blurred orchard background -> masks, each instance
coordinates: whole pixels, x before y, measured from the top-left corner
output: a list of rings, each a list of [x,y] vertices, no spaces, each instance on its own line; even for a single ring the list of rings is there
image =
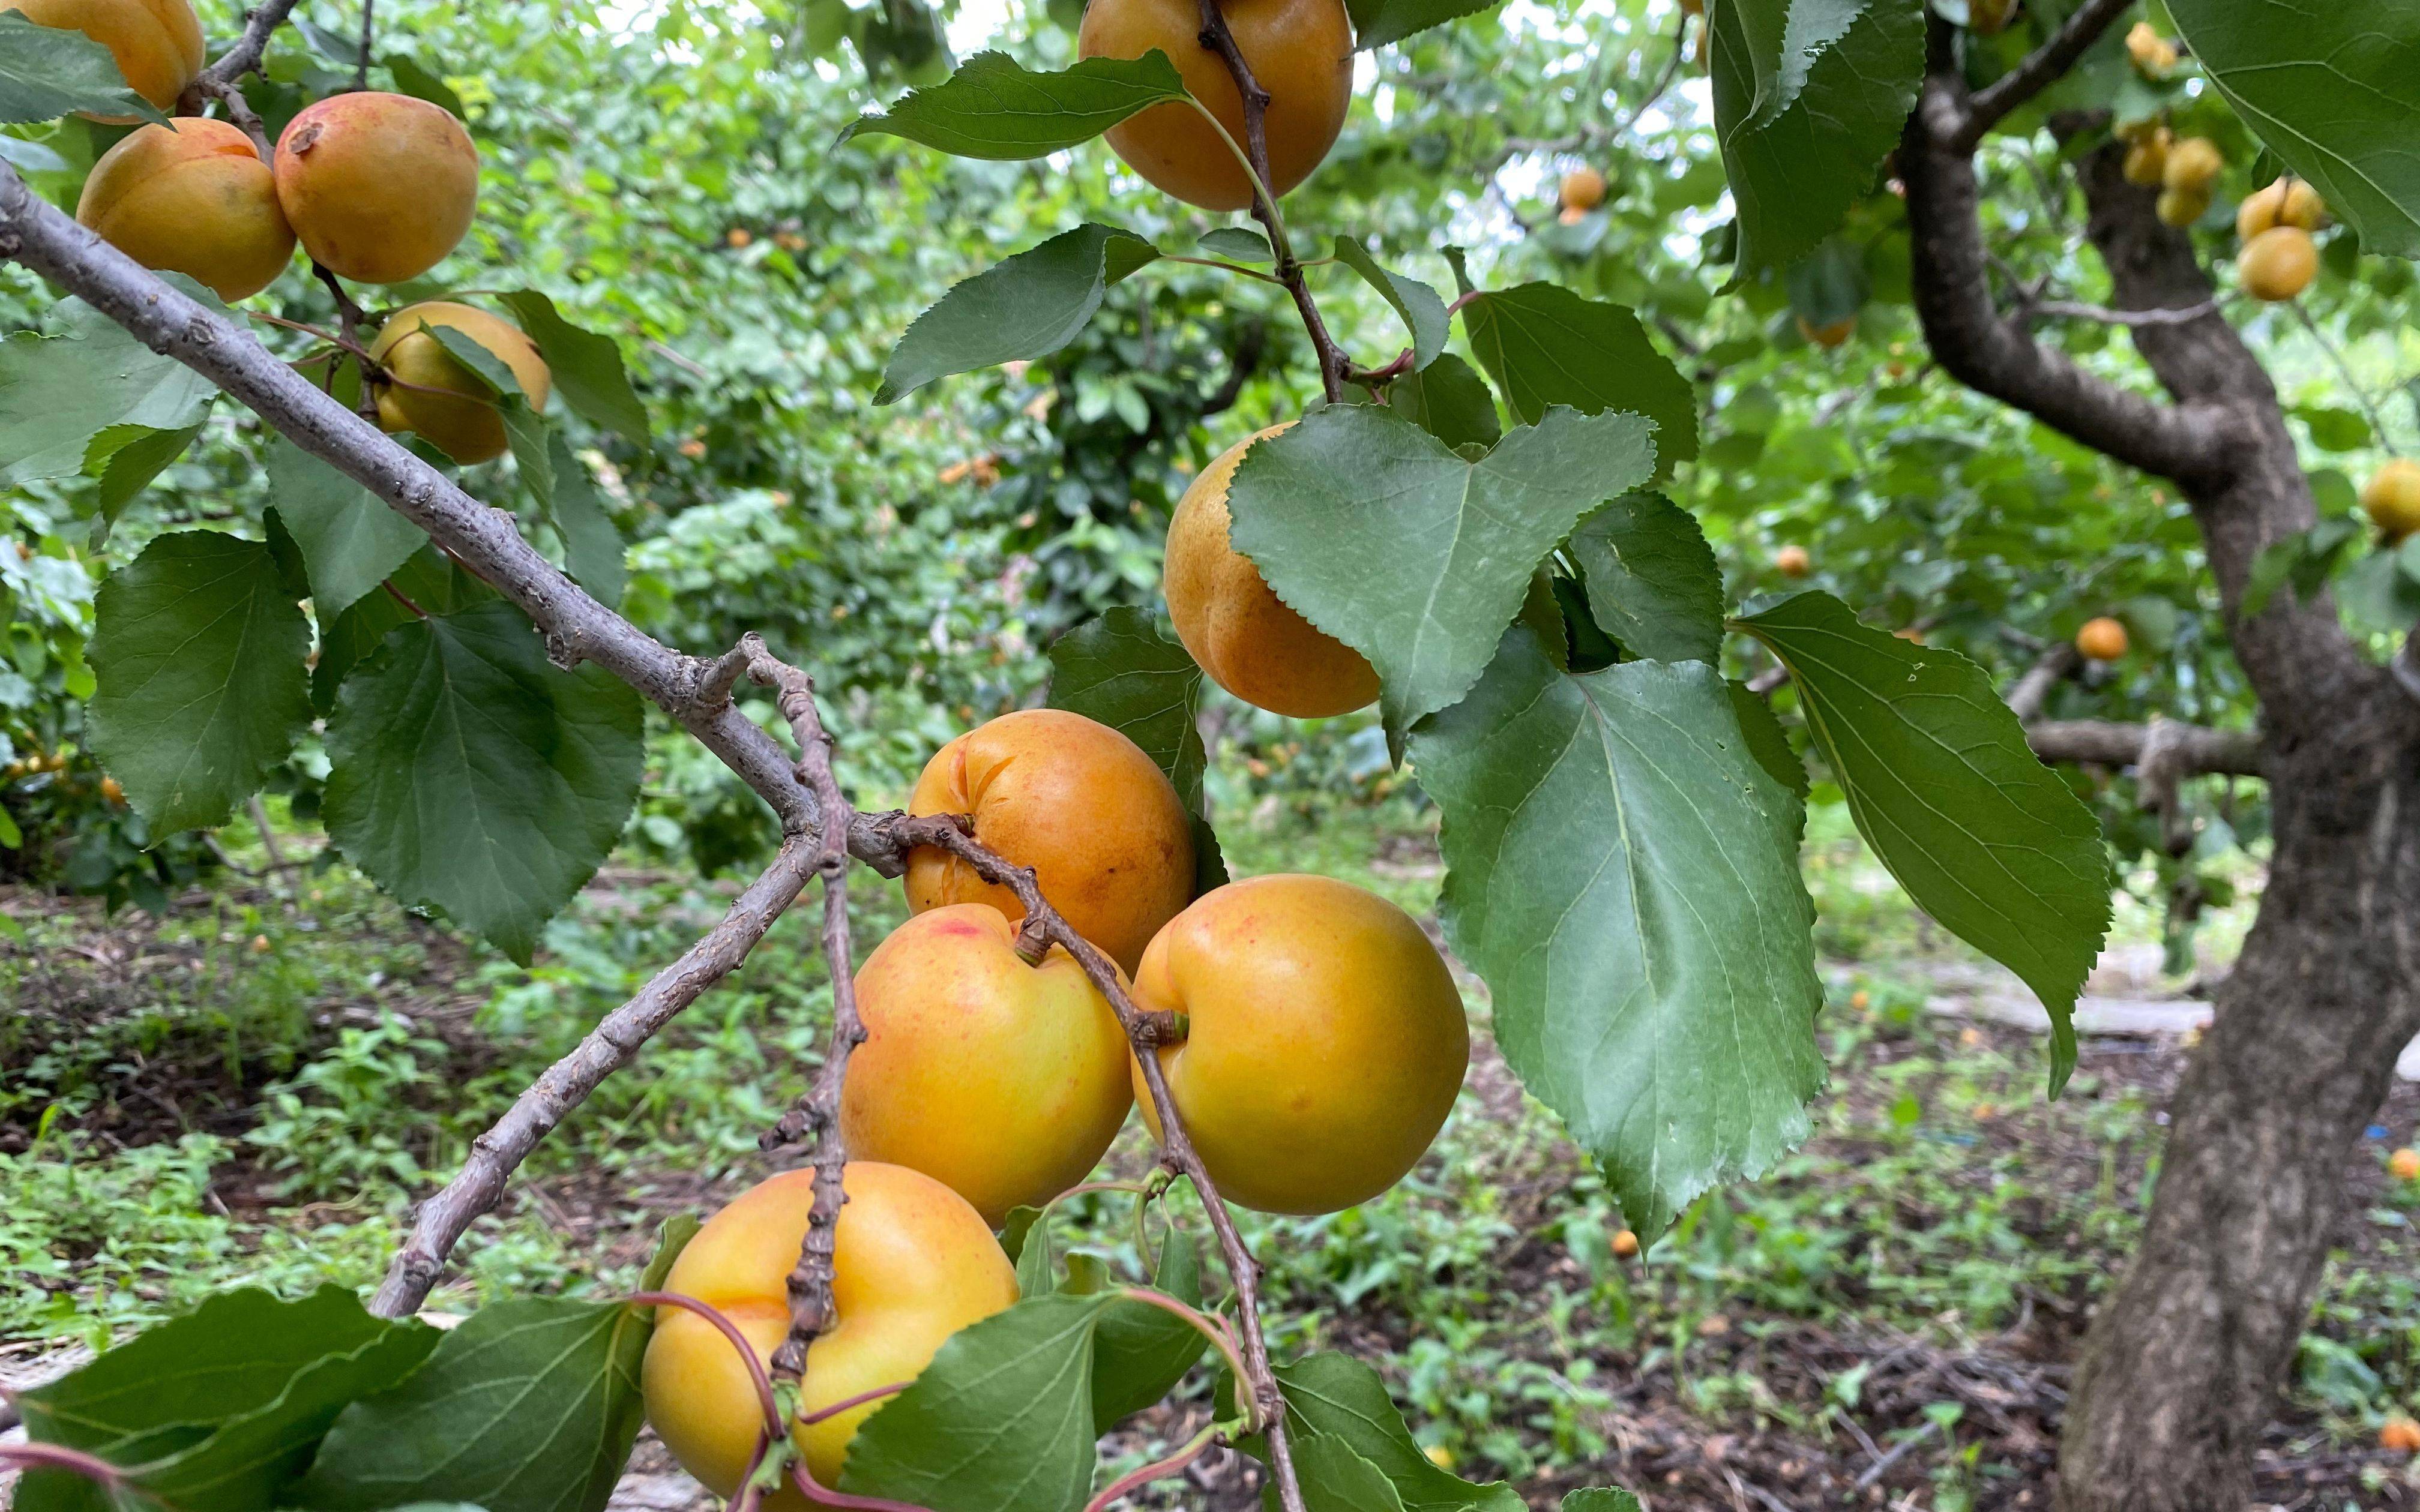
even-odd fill
[[[898,332],[954,282],[1084,218],[1182,237],[1191,215],[1093,147],[1031,164],[964,162],[880,137],[832,149],[844,122],[987,44],[1046,68],[1074,60],[1071,0],[884,5],[379,1],[381,60],[457,97],[487,161],[477,226],[431,285],[543,287],[578,323],[618,335],[656,424],[657,449],[577,431],[631,548],[626,613],[673,645],[712,648],[755,627],[817,676],[866,809],[898,802],[930,749],[977,721],[1038,699],[1055,636],[1114,605],[1156,606],[1161,535],[1192,471],[1317,393],[1310,350],[1286,311],[1196,268],[1127,283],[1063,353],[930,387],[886,409],[870,399]],[[1768,1180],[1714,1192],[1646,1254],[1627,1254],[1613,1204],[1482,1040],[1460,1108],[1415,1177],[1373,1204],[1319,1220],[1254,1219],[1286,1352],[1333,1344],[1377,1362],[1439,1461],[1538,1493],[1614,1476],[1667,1506],[1749,1508],[1787,1483],[1809,1504],[1961,1508],[2040,1504],[2076,1338],[2137,1230],[2183,1042],[2239,943],[2262,879],[2266,795],[2257,782],[2200,779],[2183,795],[2191,842],[2172,856],[2121,773],[2084,770],[2123,878],[2118,924],[2086,1011],[2081,1068],[2064,1102],[2046,1104],[2029,994],[1914,911],[1819,781],[1807,848],[1832,1001],[1820,1026],[1834,1074],[1812,1141]],[[0,1381],[27,1381],[229,1284],[372,1283],[408,1211],[515,1090],[710,921],[770,836],[755,800],[696,744],[664,725],[622,848],[526,967],[380,897],[310,826],[327,767],[307,739],[249,823],[158,844],[104,787],[79,728],[97,565],[94,484],[67,479],[0,492]],[[1328,164],[1287,203],[1295,224],[1358,234],[1393,268],[1447,285],[1436,222],[1489,285],[1544,276],[1638,309],[1700,388],[1705,445],[1671,486],[1713,537],[1732,601],[1781,585],[1776,552],[1803,547],[1816,585],[2013,678],[2093,615],[2125,622],[2131,651],[2055,690],[2048,715],[2243,727],[2250,711],[2183,503],[1930,368],[1909,307],[1904,245],[1856,221],[1813,261],[1726,296],[1728,203],[1692,23],[1673,0],[1519,1],[1358,59],[1353,115]],[[754,1135],[795,1093],[829,1018],[823,973],[798,918],[549,1141],[463,1256],[457,1305],[489,1288],[597,1293],[628,1287],[663,1216],[708,1206],[765,1174]],[[2261,1493],[2288,1507],[2376,1507],[2411,1471],[2375,1444],[2380,1423],[2420,1405],[2420,1184],[2387,1173],[2420,1108],[2407,1080],[2341,1177],[2355,1193],[2260,1469]],[[1213,696],[1212,808],[1233,868],[1345,876],[1432,919],[1441,867],[1418,773],[1391,773],[1375,715],[1290,722]],[[2420,347],[2409,263],[2377,258],[2247,322],[2288,406],[2327,519],[2349,520],[2381,442],[2420,445]],[[108,548],[121,561],[151,532],[241,511],[263,487],[259,424],[229,404]],[[1996,244],[2087,286],[2071,211],[2019,142],[1998,138],[1984,159]],[[255,100],[272,129],[339,67],[288,36]],[[80,177],[93,146],[83,127],[0,146],[39,188]],[[1392,315],[1367,289],[1335,281],[1326,308],[1364,351],[1393,348]],[[2348,616],[2382,631],[2409,618],[2391,570],[2341,583]],[[16,268],[0,270],[0,329],[35,327],[48,298]],[[1214,1470],[1153,1491],[1159,1504],[1250,1504]],[[1559,219],[1554,184],[1581,164],[1607,177],[1602,208]],[[1799,316],[1856,316],[1846,345],[1809,351]],[[300,265],[259,306],[306,316],[317,294]],[[905,915],[894,892],[862,888],[863,939]],[[346,0],[308,0],[323,43],[359,24]],[[659,1507],[690,1495],[670,1473],[626,1491]],[[1202,1403],[1134,1429],[1133,1458]],[[1148,1162],[1132,1127],[1114,1161]]]

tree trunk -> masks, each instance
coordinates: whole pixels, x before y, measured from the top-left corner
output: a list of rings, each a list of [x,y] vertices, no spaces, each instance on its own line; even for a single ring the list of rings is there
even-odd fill
[[[2280,592],[2257,617],[2240,608],[2257,554],[2316,523],[2310,490],[2266,370],[2218,313],[2133,329],[2133,343],[2173,401],[2164,406],[2074,364],[1993,306],[1972,153],[1972,107],[1949,27],[1930,22],[1928,76],[1898,155],[1911,224],[1915,300],[1931,348],[1952,376],[2125,462],[2176,480],[2195,509],[2235,653],[2259,701],[2275,851],[2256,924],[2178,1095],[2152,1210],[2130,1272],[2098,1309],[2068,1412],[2061,1450],[2058,1512],[2239,1512],[2250,1504],[2253,1456],[2310,1306],[2341,1208],[2343,1165],[2361,1129],[2386,1096],[2397,1050],[2420,1029],[2420,702],[2344,635],[2332,601]],[[2157,222],[2151,191],[2125,183],[2118,148],[2104,141],[2073,160],[2091,216],[2086,234],[2109,272],[2117,308],[2189,310],[2209,304],[2212,287],[2190,238]],[[2074,147],[2098,123],[2054,119],[2053,130]],[[2119,8],[2101,7],[2087,20],[2101,28]]]

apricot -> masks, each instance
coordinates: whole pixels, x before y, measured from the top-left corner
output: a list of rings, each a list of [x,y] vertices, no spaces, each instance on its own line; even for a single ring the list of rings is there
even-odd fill
[[[1166,546],[1163,586],[1178,636],[1193,658],[1221,687],[1248,703],[1296,718],[1340,715],[1367,705],[1379,695],[1378,676],[1362,655],[1317,629],[1274,594],[1252,563],[1232,547],[1227,500],[1233,473],[1250,445],[1287,429],[1291,422],[1255,433],[1219,455],[1188,486],[1172,517]]]
[[[2175,142],[2168,149],[2164,165],[2162,181],[2167,189],[2185,192],[2206,191],[2224,167],[2224,159],[2215,144],[2206,137],[2193,137]]]
[[[1018,865],[1032,868],[1044,895],[1078,933],[1131,973],[1156,931],[1183,909],[1192,895],[1195,859],[1189,819],[1172,785],[1149,756],[1120,732],[1071,712],[1036,709],[1012,712],[948,743],[929,761],[909,796],[910,814],[970,814],[975,839]],[[937,848],[911,851],[904,881],[908,904],[917,914],[955,903],[986,903],[1012,921],[1023,919],[1023,907],[1010,888],[985,882],[963,861]]]
[[[2318,254],[2310,234],[2296,225],[2277,225],[2259,233],[2242,247],[2238,259],[2238,280],[2244,291],[2256,299],[2273,302],[2293,300],[2309,285],[2318,270]]]
[[[1343,0],[1219,0],[1229,29],[1257,81],[1272,97],[1264,116],[1271,193],[1281,196],[1304,180],[1323,161],[1341,131],[1350,100],[1353,39]],[[1247,139],[1241,97],[1223,60],[1200,41],[1201,23],[1197,0],[1090,0],[1078,31],[1079,56],[1136,59],[1157,48],[1172,61],[1188,89],[1240,147]],[[1116,154],[1146,180],[1182,201],[1212,210],[1248,209],[1253,200],[1249,177],[1218,133],[1192,105],[1172,102],[1155,106],[1110,129],[1106,137]]]
[[[2103,616],[2088,620],[2077,632],[2074,642],[2078,651],[2088,658],[2104,661],[2115,660],[2125,656],[2129,646],[2129,637],[2124,625],[2116,619]]]
[[[2363,487],[2361,498],[2363,507],[2389,540],[2399,540],[2420,528],[2420,463],[2407,458],[2394,458],[2383,464]]]
[[[478,151],[459,120],[442,107],[403,95],[365,91],[331,96],[296,116],[278,141],[274,163],[278,191],[287,218],[313,260],[342,277],[370,284],[399,284],[429,271],[462,240],[475,212],[479,165]]]
[[[2381,1447],[2388,1450],[2407,1454],[2420,1454],[2420,1421],[2399,1414],[2388,1419],[2381,1427],[2379,1441]]]
[[[533,409],[543,409],[551,388],[551,373],[531,340],[516,327],[494,315],[457,302],[439,301],[411,305],[388,319],[369,350],[395,381],[380,383],[376,395],[380,423],[389,432],[414,431],[465,466],[492,459],[506,451],[508,440],[500,410],[482,378],[448,351],[429,330],[441,327],[462,332],[505,363],[520,383]]]
[[[1777,571],[1785,577],[1794,579],[1805,578],[1811,570],[1811,556],[1804,547],[1793,544],[1783,546],[1775,553],[1774,563]]]
[[[2016,8],[2016,0],[1968,0],[1969,28],[1979,36],[1993,36],[2005,30]]]
[[[1611,1253],[1617,1257],[1625,1259],[1634,1257],[1639,1253],[1640,1242],[1636,1232],[1625,1227],[1613,1236],[1610,1242]]]
[[[1408,914],[1372,893],[1326,877],[1280,874],[1233,883],[1203,895],[1154,938],[1134,980],[1140,1006],[1188,1015],[1188,1038],[1156,1051],[1173,1103],[1214,1180],[1229,1199],[1264,1211],[1314,1215],[1349,1207],[1386,1191],[1419,1162],[1454,1103],[1468,1059],[1468,1030],[1457,989],[1437,950]],[[1160,1124],[1137,1064],[1137,1095],[1156,1136]]]
[[[833,1324],[809,1347],[798,1404],[799,1417],[865,1391],[914,1380],[953,1333],[1013,1305],[1019,1294],[1014,1269],[980,1215],[944,1183],[900,1166],[858,1160],[844,1170],[845,1202],[834,1232]],[[660,1305],[640,1373],[646,1419],[686,1471],[725,1498],[734,1494],[763,1430],[763,1413],[747,1368],[726,1337],[707,1320],[685,1310]],[[748,1191],[708,1220],[675,1260],[662,1289],[699,1299],[727,1316],[765,1361],[786,1337],[791,1320],[785,1282],[799,1259],[813,1203],[813,1170],[782,1173]],[[878,1400],[792,1431],[813,1474],[826,1488],[835,1485],[858,1426],[886,1404]],[[804,1498],[788,1489],[766,1503],[787,1512],[804,1512]]]
[[[1566,173],[1561,179],[1559,192],[1559,204],[1566,209],[1591,210],[1603,204],[1606,196],[1607,183],[1604,174],[1592,166],[1584,166]]]
[[[865,960],[856,978],[858,1008],[870,1036],[851,1058],[840,1112],[846,1147],[855,1156],[903,1165],[943,1181],[997,1227],[1016,1205],[1040,1205],[1082,1179],[1105,1153],[1132,1106],[1126,1040],[1114,1012],[1070,955],[1056,947],[1036,965],[1016,952],[1016,926],[987,903],[962,903],[918,914],[888,936]]]
[[[40,26],[79,31],[110,50],[121,74],[134,92],[161,111],[169,111],[204,67],[206,59],[204,35],[189,0],[0,0],[0,12],[16,11]],[[116,122],[132,117],[110,117]]]
[[[2184,229],[2195,224],[2209,210],[2212,198],[2207,190],[2181,190],[2170,188],[2163,191],[2158,197],[2155,208],[2156,214],[2163,223],[2174,228]]]
[[[2173,69],[2180,57],[2177,48],[2147,22],[2138,22],[2128,33],[2125,42],[2130,56],[2137,70],[2154,80],[2164,79]]]
[[[101,157],[85,183],[77,211],[77,220],[145,267],[186,273],[232,302],[267,287],[289,263],[296,239],[280,206],[270,168],[245,132],[226,121],[185,116],[171,126],[147,125],[125,137]]]
[[[1854,315],[1819,326],[1801,316],[1796,317],[1796,326],[1802,336],[1809,342],[1828,349],[1837,348],[1846,343],[1854,332],[1856,322]]]
[[[2410,1181],[2420,1180],[2420,1149],[2403,1148],[2394,1151],[2389,1160],[2388,1166],[2389,1173],[2397,1180]]]
[[[1588,212],[1574,207],[1566,206],[1558,210],[1557,215],[1558,224],[1566,226],[1577,225],[1586,219]]]
[[[2156,127],[2147,134],[2136,137],[2130,146],[2123,161],[2122,173],[2128,182],[2144,187],[2157,187],[2164,182],[2167,156],[2173,138],[2165,127]]]
[[[2309,232],[2319,229],[2325,218],[2324,205],[2307,181],[2282,176],[2272,184],[2246,196],[2240,204],[2236,222],[2240,239],[2247,242],[2264,231],[2280,226],[2294,226]]]

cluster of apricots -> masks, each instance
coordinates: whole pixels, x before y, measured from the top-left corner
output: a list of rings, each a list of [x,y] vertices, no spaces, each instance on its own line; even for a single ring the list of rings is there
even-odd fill
[[[1592,166],[1583,165],[1563,174],[1558,188],[1559,221],[1565,225],[1576,224],[1605,202],[1609,188],[1604,173]]]
[[[342,279],[375,285],[402,284],[428,272],[460,242],[473,220],[478,190],[479,152],[460,121],[438,104],[394,93],[361,91],[323,99],[294,116],[270,153],[230,121],[194,116],[137,128],[100,157],[83,189],[76,218],[102,239],[146,267],[187,274],[231,302],[260,293],[287,269],[298,241],[317,266]],[[407,307],[388,319],[371,349],[373,392],[383,428],[418,433],[460,463],[487,461],[507,449],[504,425],[485,385],[428,333],[434,327],[458,330],[509,365],[533,405],[544,405],[551,378],[528,337],[505,321],[465,305],[439,300]],[[0,0],[0,10],[18,10],[39,24],[78,30],[110,49],[130,86],[159,109],[171,109],[203,71],[203,35],[189,0]]]
[[[2236,224],[2241,247],[2237,264],[2239,285],[2252,298],[2272,302],[2294,300],[2309,285],[2318,270],[2318,253],[2312,235],[2323,223],[2326,208],[2307,182],[2286,175],[2239,203]],[[2161,189],[2155,211],[2164,224],[2181,229],[2197,224],[2209,211],[2225,160],[2216,144],[2202,136],[2177,140],[2167,127],[2149,118],[2121,129],[2128,145],[2121,169],[2129,182]]]

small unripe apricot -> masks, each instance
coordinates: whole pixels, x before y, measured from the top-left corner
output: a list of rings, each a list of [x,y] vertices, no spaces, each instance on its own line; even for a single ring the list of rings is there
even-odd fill
[[[2224,159],[2215,144],[2206,137],[2193,137],[2175,142],[2168,149],[2163,170],[2163,183],[2168,189],[2187,192],[2206,190],[2224,168]]]
[[[1195,858],[1189,821],[1177,792],[1153,760],[1122,733],[1067,710],[1035,709],[1011,712],[949,742],[927,764],[909,796],[910,814],[970,814],[975,838],[1012,862],[1032,868],[1043,894],[1079,934],[1131,972],[1156,932],[1183,909],[1192,896]],[[965,861],[934,847],[910,853],[904,881],[908,905],[919,913],[955,903],[986,903],[1012,921],[1023,919],[1023,906],[1009,888],[983,881]]]
[[[1271,591],[1255,565],[1231,545],[1228,494],[1234,472],[1250,445],[1287,429],[1291,422],[1247,438],[1218,456],[1188,486],[1171,518],[1165,554],[1164,589],[1177,634],[1193,658],[1224,690],[1257,707],[1297,717],[1334,717],[1367,705],[1379,695],[1378,676],[1362,655],[1316,628]]]
[[[2149,131],[2133,139],[2123,160],[2122,174],[2128,182],[2144,187],[2159,186],[2163,183],[2172,137],[2166,128],[2154,126]]]
[[[1219,0],[1236,47],[1271,100],[1264,119],[1272,193],[1281,196],[1311,175],[1335,144],[1349,106],[1354,44],[1343,0]],[[1195,0],[1092,0],[1084,10],[1078,39],[1079,56],[1133,59],[1157,49],[1172,61],[1191,94],[1207,108],[1237,144],[1247,141],[1242,101],[1233,77],[1218,54],[1201,43],[1201,12]],[[1172,102],[1153,106],[1109,130],[1106,139],[1118,156],[1150,183],[1179,199],[1209,210],[1248,208],[1252,199],[1249,177],[1227,145],[1191,105]]]
[[[1611,1251],[1615,1257],[1628,1259],[1639,1254],[1640,1242],[1637,1233],[1625,1227],[1613,1236],[1610,1244]]]
[[[1107,1150],[1132,1105],[1127,1042],[1114,1012],[1070,955],[1056,947],[1036,965],[1017,954],[1016,927],[989,904],[966,903],[915,915],[880,943],[856,975],[858,1009],[870,1036],[850,1060],[840,1112],[846,1148],[856,1156],[907,1166],[943,1181],[997,1227],[1016,1205],[1039,1206],[1083,1179]]]
[[[2185,229],[2199,222],[2210,208],[2211,197],[2207,190],[2181,190],[2164,189],[2158,197],[2155,208],[2158,218],[2165,224],[2178,229]]]
[[[996,1239],[971,1207],[939,1181],[900,1166],[853,1160],[844,1170],[845,1201],[834,1233],[831,1325],[810,1346],[797,1410],[800,1418],[855,1395],[915,1379],[952,1334],[1014,1304],[1019,1294],[1015,1272]],[[726,1337],[708,1320],[684,1309],[660,1305],[640,1372],[647,1421],[685,1470],[723,1497],[735,1494],[763,1430],[763,1413],[747,1366]],[[798,1263],[812,1208],[814,1170],[806,1167],[776,1176],[744,1194],[707,1221],[675,1260],[662,1289],[698,1299],[724,1313],[765,1362],[787,1335],[791,1320],[784,1282]],[[878,1399],[792,1432],[818,1483],[835,1486],[858,1427],[888,1403]],[[804,1499],[789,1489],[765,1501],[768,1508],[805,1512]]]
[[[17,11],[40,26],[79,31],[110,50],[121,74],[134,92],[159,110],[167,111],[203,69],[206,57],[204,36],[189,0],[0,0],[0,12]],[[132,117],[110,117],[116,122]]]
[[[2388,1172],[2396,1179],[2408,1181],[2420,1180],[2420,1149],[2403,1148],[2393,1152],[2388,1161]]]
[[[429,271],[461,241],[475,212],[479,164],[477,149],[460,121],[441,106],[402,95],[364,90],[323,99],[296,116],[279,140],[275,155],[276,186],[288,221],[314,260],[342,277],[370,284],[399,284]]]
[[[1836,348],[1845,344],[1854,332],[1856,323],[1855,316],[1851,316],[1818,327],[1802,315],[1796,317],[1796,326],[1802,336],[1811,343],[1826,348]]]
[[[2177,48],[2146,21],[2134,24],[2126,37],[2126,46],[2135,69],[2153,80],[2164,79],[2173,70],[2180,57]]]
[[[2103,616],[2088,620],[2077,632],[2074,643],[2081,655],[2095,660],[2111,661],[2123,656],[2129,648],[2129,638],[2123,624],[2114,618]]]
[[[2318,269],[2318,254],[2310,234],[2296,225],[2278,225],[2259,233],[2244,245],[2238,256],[2238,281],[2246,293],[2257,299],[2271,302],[2293,300],[2312,282]]]
[[[2324,221],[2324,205],[2309,184],[2300,179],[2282,176],[2270,185],[2246,196],[2238,207],[2237,227],[2240,239],[2248,242],[2262,232],[2279,226],[2295,226],[2306,231],[2316,231]]]
[[[2407,1454],[2420,1454],[2420,1422],[2407,1416],[2397,1415],[2387,1420],[2381,1427],[2379,1441],[2383,1449]]]
[[[1776,570],[1783,576],[1793,579],[1804,578],[1811,571],[1811,556],[1804,547],[1792,544],[1783,546],[1775,553],[1774,563]]]
[[[1591,166],[1584,166],[1566,173],[1560,181],[1559,198],[1562,208],[1586,211],[1595,208],[1605,201],[1608,185],[1602,172]]]
[[[1340,1211],[1385,1192],[1419,1161],[1454,1102],[1468,1059],[1468,1027],[1451,975],[1420,927],[1397,906],[1351,885],[1316,875],[1270,875],[1230,884],[1204,895],[1155,936],[1135,977],[1135,997],[1142,1008],[1187,1014],[1190,1037],[1156,1052],[1174,1104],[1213,1179],[1229,1199],[1264,1211],[1308,1214]],[[1137,1096],[1156,1136],[1159,1125],[1138,1063]]]
[[[396,381],[380,386],[377,400],[380,423],[390,432],[412,431],[465,465],[490,460],[506,451],[508,440],[500,411],[482,379],[445,348],[429,330],[442,327],[461,332],[507,364],[534,409],[543,409],[551,389],[551,373],[528,336],[497,316],[456,302],[439,301],[411,305],[388,319],[369,351]]]
[[[233,302],[266,288],[289,263],[296,239],[284,215],[271,171],[245,132],[226,121],[183,116],[172,126],[146,125],[102,154],[85,183],[76,218],[146,268],[184,272]]]
[[[2365,486],[2360,499],[2366,511],[2390,541],[2397,541],[2420,528],[2420,463],[2407,458],[2394,458],[2382,465]]]

